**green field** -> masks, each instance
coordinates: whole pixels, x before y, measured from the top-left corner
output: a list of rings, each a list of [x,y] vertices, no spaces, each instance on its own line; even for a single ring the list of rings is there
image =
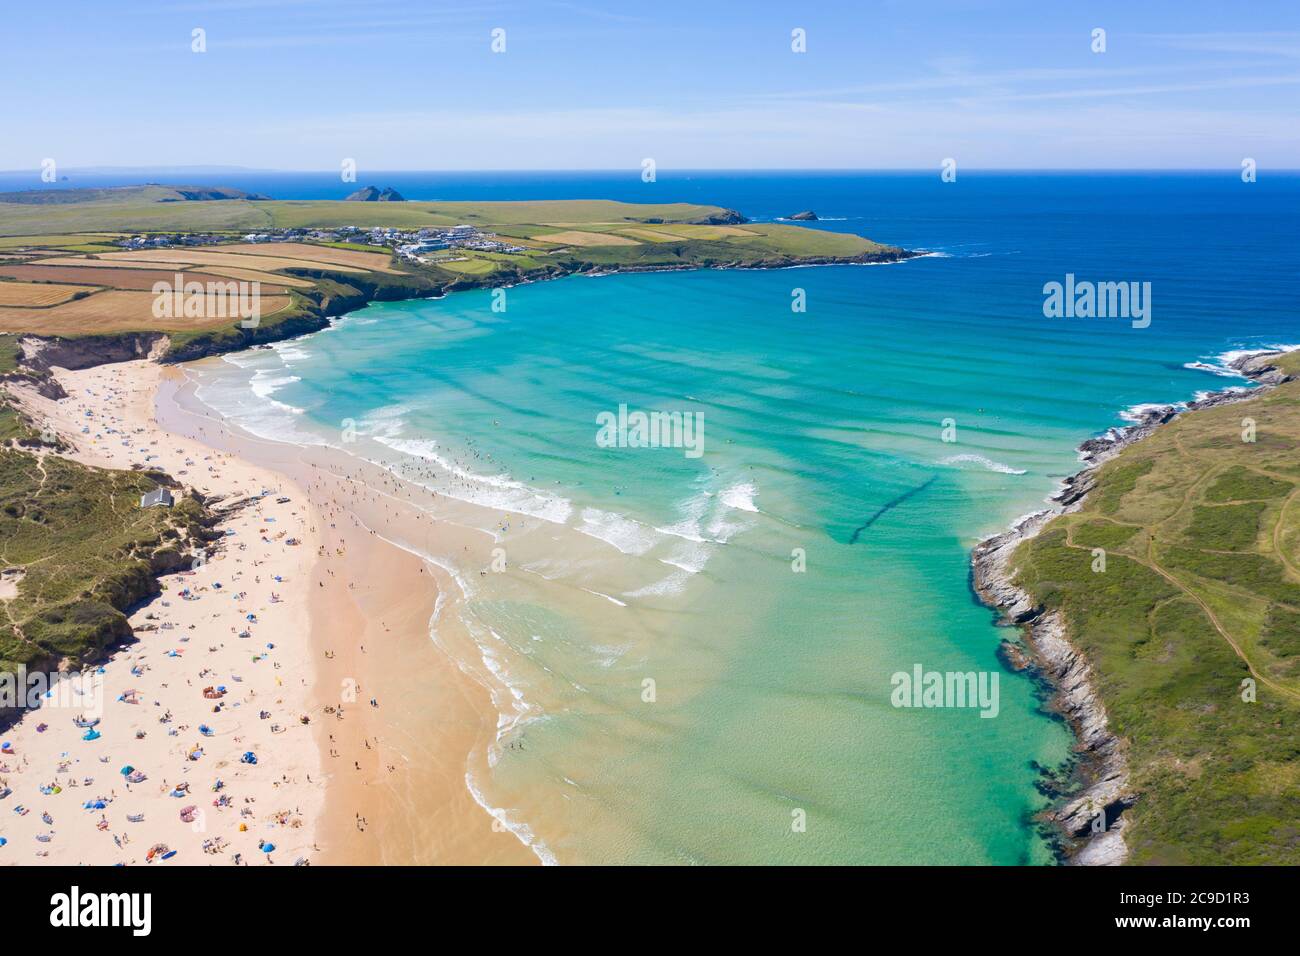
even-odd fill
[[[513,202],[427,202],[373,203],[326,200],[178,200],[168,187],[147,186],[108,190],[68,191],[86,195],[81,201],[52,201],[59,194],[50,190],[51,201],[10,201],[16,194],[0,195],[0,237],[66,234],[71,241],[92,242],[97,238],[84,233],[232,231],[326,226],[395,227],[449,226],[463,223],[482,226],[528,223],[642,223],[655,219],[680,223],[725,213],[720,207],[688,204],[630,204],[600,200]]]
[[[12,372],[17,367],[19,354],[18,343],[18,337],[13,335],[0,334],[0,376]]]
[[[1135,863],[1200,864],[1294,863],[1300,831],[1300,487],[1300,382],[1295,380],[1245,402],[1187,413],[1125,450],[1101,469],[1098,484],[1078,512],[1057,517],[1016,552],[1017,582],[1045,607],[1063,612],[1073,643],[1087,654],[1114,732],[1128,742],[1132,787],[1138,794],[1125,835]],[[1243,441],[1243,418],[1255,421],[1255,442]],[[1104,571],[1093,571],[1096,548],[1106,551]],[[1290,372],[1300,363],[1295,353],[1278,363]]]

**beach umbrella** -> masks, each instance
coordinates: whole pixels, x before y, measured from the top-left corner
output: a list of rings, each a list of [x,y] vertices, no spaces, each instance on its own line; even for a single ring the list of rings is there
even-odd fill
[[[128,775],[133,772],[135,768],[131,765],[124,765],[120,770],[120,774],[124,776]]]
[[[273,843],[265,842],[259,847],[262,851],[268,854],[275,850],[275,846]]]

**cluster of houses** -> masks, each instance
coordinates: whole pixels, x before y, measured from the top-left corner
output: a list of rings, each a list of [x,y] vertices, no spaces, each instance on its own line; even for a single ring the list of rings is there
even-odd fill
[[[325,242],[351,242],[393,248],[400,257],[417,262],[426,262],[425,254],[456,248],[497,253],[525,253],[525,248],[468,224],[447,227],[427,227],[414,230],[385,227],[365,228],[350,226],[321,229],[292,228],[250,233],[238,238],[228,236],[189,234],[135,236],[120,240],[117,244],[128,249],[163,248],[174,246],[212,245],[226,242],[265,243],[312,241]]]
[[[296,242],[305,240],[316,239],[324,241],[335,241],[333,236],[326,232],[297,228],[292,229],[281,229],[268,232],[246,234],[240,241],[247,243]]]
[[[117,240],[116,245],[126,249],[136,249],[165,248],[177,246],[201,246],[228,241],[228,237],[216,235],[194,234],[164,234],[162,235],[138,235]]]
[[[451,249],[463,249],[502,253],[522,253],[526,251],[523,247],[492,234],[483,232],[471,225],[463,224],[445,228],[424,228],[414,231],[401,231],[389,229],[371,231],[367,240],[371,243],[392,246],[400,257],[418,262],[425,262],[424,254]]]
[[[249,234],[243,237],[242,242],[255,243],[306,241],[335,242],[350,242],[392,248],[403,258],[423,262],[422,256],[427,253],[456,248],[505,253],[523,253],[524,248],[467,224],[448,227],[427,227],[416,230],[381,227],[364,228],[355,226],[344,226],[326,229],[289,229]]]

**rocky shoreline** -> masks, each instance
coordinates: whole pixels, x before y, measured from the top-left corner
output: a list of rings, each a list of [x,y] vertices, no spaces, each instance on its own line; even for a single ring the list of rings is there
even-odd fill
[[[1245,400],[1259,393],[1257,389],[1228,388],[1186,404],[1144,407],[1132,424],[1084,441],[1078,448],[1084,467],[1066,480],[1050,500],[1052,506],[1018,520],[1009,530],[985,539],[972,550],[971,585],[981,602],[998,612],[1001,623],[1022,628],[1024,645],[1004,639],[999,655],[1009,667],[1043,682],[1052,692],[1049,708],[1067,721],[1077,741],[1078,760],[1066,768],[1082,789],[1052,806],[1044,815],[1062,836],[1062,855],[1066,863],[1077,865],[1117,865],[1127,861],[1123,813],[1140,797],[1130,786],[1125,740],[1112,733],[1103,702],[1097,693],[1088,660],[1071,642],[1060,614],[1035,605],[1030,596],[1014,584],[1015,568],[1009,564],[1019,544],[1037,535],[1055,516],[1077,510],[1095,485],[1099,466],[1181,414]],[[1246,354],[1230,362],[1228,366],[1262,386],[1274,386],[1288,377],[1269,361],[1282,352],[1265,351]]]

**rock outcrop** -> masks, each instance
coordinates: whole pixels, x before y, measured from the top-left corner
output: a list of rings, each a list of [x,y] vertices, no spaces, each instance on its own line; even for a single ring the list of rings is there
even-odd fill
[[[393,187],[387,187],[381,190],[373,186],[367,186],[348,195],[344,201],[374,202],[404,202],[405,200]]]
[[[22,365],[37,372],[45,372],[55,366],[73,370],[109,363],[148,358],[167,338],[163,332],[137,332],[82,336],[70,338],[24,335],[19,341]]]
[[[748,223],[748,219],[737,211],[730,209],[724,209],[717,213],[713,213],[693,220],[689,220],[688,224],[715,225],[732,225]]]

